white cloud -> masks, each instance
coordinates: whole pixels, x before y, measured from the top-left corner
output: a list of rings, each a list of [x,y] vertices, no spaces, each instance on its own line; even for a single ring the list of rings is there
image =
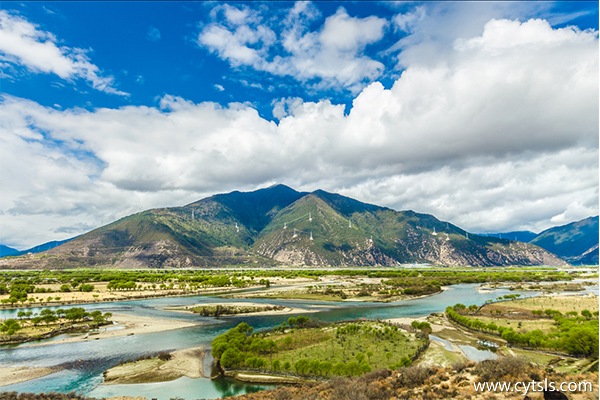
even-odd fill
[[[29,70],[33,72],[54,74],[65,80],[84,79],[95,89],[108,93],[120,95],[128,95],[114,87],[114,78],[101,76],[99,68],[91,63],[84,50],[77,48],[70,48],[65,46],[59,47],[56,38],[52,33],[40,30],[36,25],[19,16],[0,9],[0,59],[13,64],[25,66]]]
[[[179,97],[164,96],[158,107],[129,106],[117,109],[79,110],[57,110],[9,96],[0,104],[0,168],[11,173],[1,175],[2,183],[0,243],[33,245],[46,240],[64,238],[64,230],[79,223],[90,225],[110,222],[111,217],[147,207],[183,204],[208,194],[236,189],[247,190],[279,181],[306,191],[320,187],[400,210],[407,209],[434,214],[472,231],[538,230],[598,213],[598,32],[551,28],[542,21],[491,20],[480,33],[453,42],[441,60],[409,66],[389,90],[374,82],[356,95],[349,115],[343,106],[326,101],[306,102],[296,98],[282,99],[272,103],[279,123],[264,119],[248,105],[236,103],[225,107],[212,103],[195,103]],[[52,226],[61,230],[40,241],[28,224],[43,232]]]
[[[219,20],[220,12],[213,12],[216,21],[203,28],[198,37],[198,44],[206,47],[235,67],[244,66],[267,72],[279,76],[290,76],[302,82],[318,80],[317,85],[324,87],[341,87],[355,91],[360,90],[367,83],[371,82],[382,74],[384,66],[381,62],[372,59],[362,54],[365,47],[382,39],[387,23],[385,19],[373,16],[362,18],[352,17],[342,8],[326,19],[319,31],[309,31],[309,25],[319,14],[310,3],[298,2],[290,11],[283,24],[278,29],[263,22],[258,12],[245,7],[237,8],[227,5],[215,8],[224,11],[225,19]],[[278,47],[280,41],[282,48]]]
[[[151,26],[148,28],[147,35],[147,39],[152,42],[158,42],[161,38],[161,33],[159,29],[153,26]]]

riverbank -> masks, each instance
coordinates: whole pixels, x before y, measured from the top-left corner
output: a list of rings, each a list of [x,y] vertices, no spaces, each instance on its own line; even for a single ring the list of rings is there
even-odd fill
[[[42,346],[52,344],[52,345],[79,342],[104,339],[116,337],[167,331],[201,325],[198,322],[184,321],[173,319],[142,316],[127,314],[112,314],[113,325],[109,327],[103,327],[96,331],[83,335],[74,336],[49,342],[28,344],[28,346]]]
[[[224,302],[222,303],[201,303],[188,306],[174,306],[161,308],[164,310],[204,315],[201,311],[205,308],[208,316],[217,316],[222,317],[240,315],[248,316],[267,315],[279,315],[303,313],[310,313],[318,311],[304,308],[277,306],[273,304],[245,302]],[[216,313],[218,306],[227,311],[218,314]]]
[[[134,361],[116,366],[104,372],[104,380],[103,384],[107,385],[116,384],[152,383],[170,381],[186,376],[190,378],[199,378],[204,376],[203,363],[206,351],[203,347],[196,347],[168,353],[168,357],[162,355],[152,358]]]
[[[333,275],[333,276],[320,277],[308,283],[277,286],[271,286],[260,291],[233,293],[226,293],[219,297],[230,298],[267,299],[302,300],[338,302],[365,302],[388,303],[407,300],[412,300],[435,295],[444,291],[446,287],[442,286],[412,291],[408,294],[392,285],[388,285],[385,278]]]
[[[6,386],[39,378],[60,371],[60,368],[56,367],[41,367],[41,368],[22,366],[17,367],[0,367],[0,387]]]

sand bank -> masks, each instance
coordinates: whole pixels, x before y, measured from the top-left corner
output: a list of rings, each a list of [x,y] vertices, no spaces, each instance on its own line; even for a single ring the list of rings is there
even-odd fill
[[[45,376],[59,371],[61,369],[54,367],[43,367],[39,368],[33,367],[22,366],[18,367],[0,367],[0,386],[4,386],[27,381]]]
[[[199,378],[204,376],[203,365],[205,350],[201,347],[173,351],[170,360],[163,360],[158,357],[131,362],[116,366],[108,370],[104,374],[104,384],[129,384],[159,382],[174,380],[184,376],[191,378]]]
[[[203,303],[186,306],[165,307],[163,310],[193,313],[192,309],[198,307],[207,307],[218,306],[218,305],[231,308],[237,307],[242,308],[254,307],[259,309],[265,307],[276,306],[278,305],[265,303],[243,302],[223,302],[221,303]],[[315,312],[319,310],[315,310],[292,307],[286,307],[276,310],[271,310],[259,311],[244,313],[224,314],[219,317],[224,317],[238,315],[250,316],[251,315],[270,315],[291,314]]]
[[[95,340],[132,335],[159,332],[189,327],[199,325],[198,322],[176,320],[176,319],[159,318],[126,314],[114,314],[111,318],[114,324],[102,327],[96,331],[92,331],[87,334],[75,336],[59,340],[40,343],[29,344],[32,346],[39,346],[51,344],[57,344]]]

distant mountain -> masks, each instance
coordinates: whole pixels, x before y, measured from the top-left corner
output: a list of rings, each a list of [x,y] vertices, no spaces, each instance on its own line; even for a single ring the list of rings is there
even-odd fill
[[[41,244],[20,252],[22,254],[33,253],[37,253],[49,250],[68,242],[69,241],[73,239],[65,239],[67,240],[57,241],[52,241]]]
[[[488,233],[483,236],[493,237],[518,241],[523,242],[529,242],[538,236],[536,233],[529,231],[510,231],[512,232],[492,233]]]
[[[20,251],[11,247],[4,245],[0,244],[0,257],[12,256],[17,255],[21,252]]]
[[[542,232],[529,242],[547,250],[572,263],[579,264],[598,264],[599,224],[599,217],[595,216],[564,225],[551,228]]]
[[[33,254],[38,253],[49,250],[53,248],[63,244],[67,242],[72,239],[66,239],[68,240],[57,241],[53,241],[32,247],[32,248],[20,251],[9,247],[8,246],[0,245],[0,257],[11,256],[15,256],[27,254],[31,253]]]
[[[399,212],[391,209],[361,202],[341,195],[318,190],[311,193],[299,192],[282,184],[251,192],[235,192],[215,195],[181,207],[154,209],[129,216],[80,236],[46,252],[43,258],[32,256],[0,261],[0,266],[64,268],[68,267],[95,266],[127,268],[167,268],[236,265],[242,264],[266,266],[279,264],[320,266],[397,265],[403,263],[431,263],[441,265],[470,265],[474,266],[564,264],[562,260],[537,246],[509,240],[469,234],[460,228],[429,215],[406,211]]]

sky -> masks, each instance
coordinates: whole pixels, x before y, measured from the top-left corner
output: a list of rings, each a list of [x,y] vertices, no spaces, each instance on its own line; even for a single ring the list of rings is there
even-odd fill
[[[321,189],[395,209],[428,213],[473,232],[539,231],[598,214],[599,106],[598,2],[491,1],[328,2],[83,2],[4,2],[0,5],[0,242],[20,250],[48,241],[73,237],[132,213],[151,208],[183,205],[217,193],[252,190],[280,183],[305,191]]]

